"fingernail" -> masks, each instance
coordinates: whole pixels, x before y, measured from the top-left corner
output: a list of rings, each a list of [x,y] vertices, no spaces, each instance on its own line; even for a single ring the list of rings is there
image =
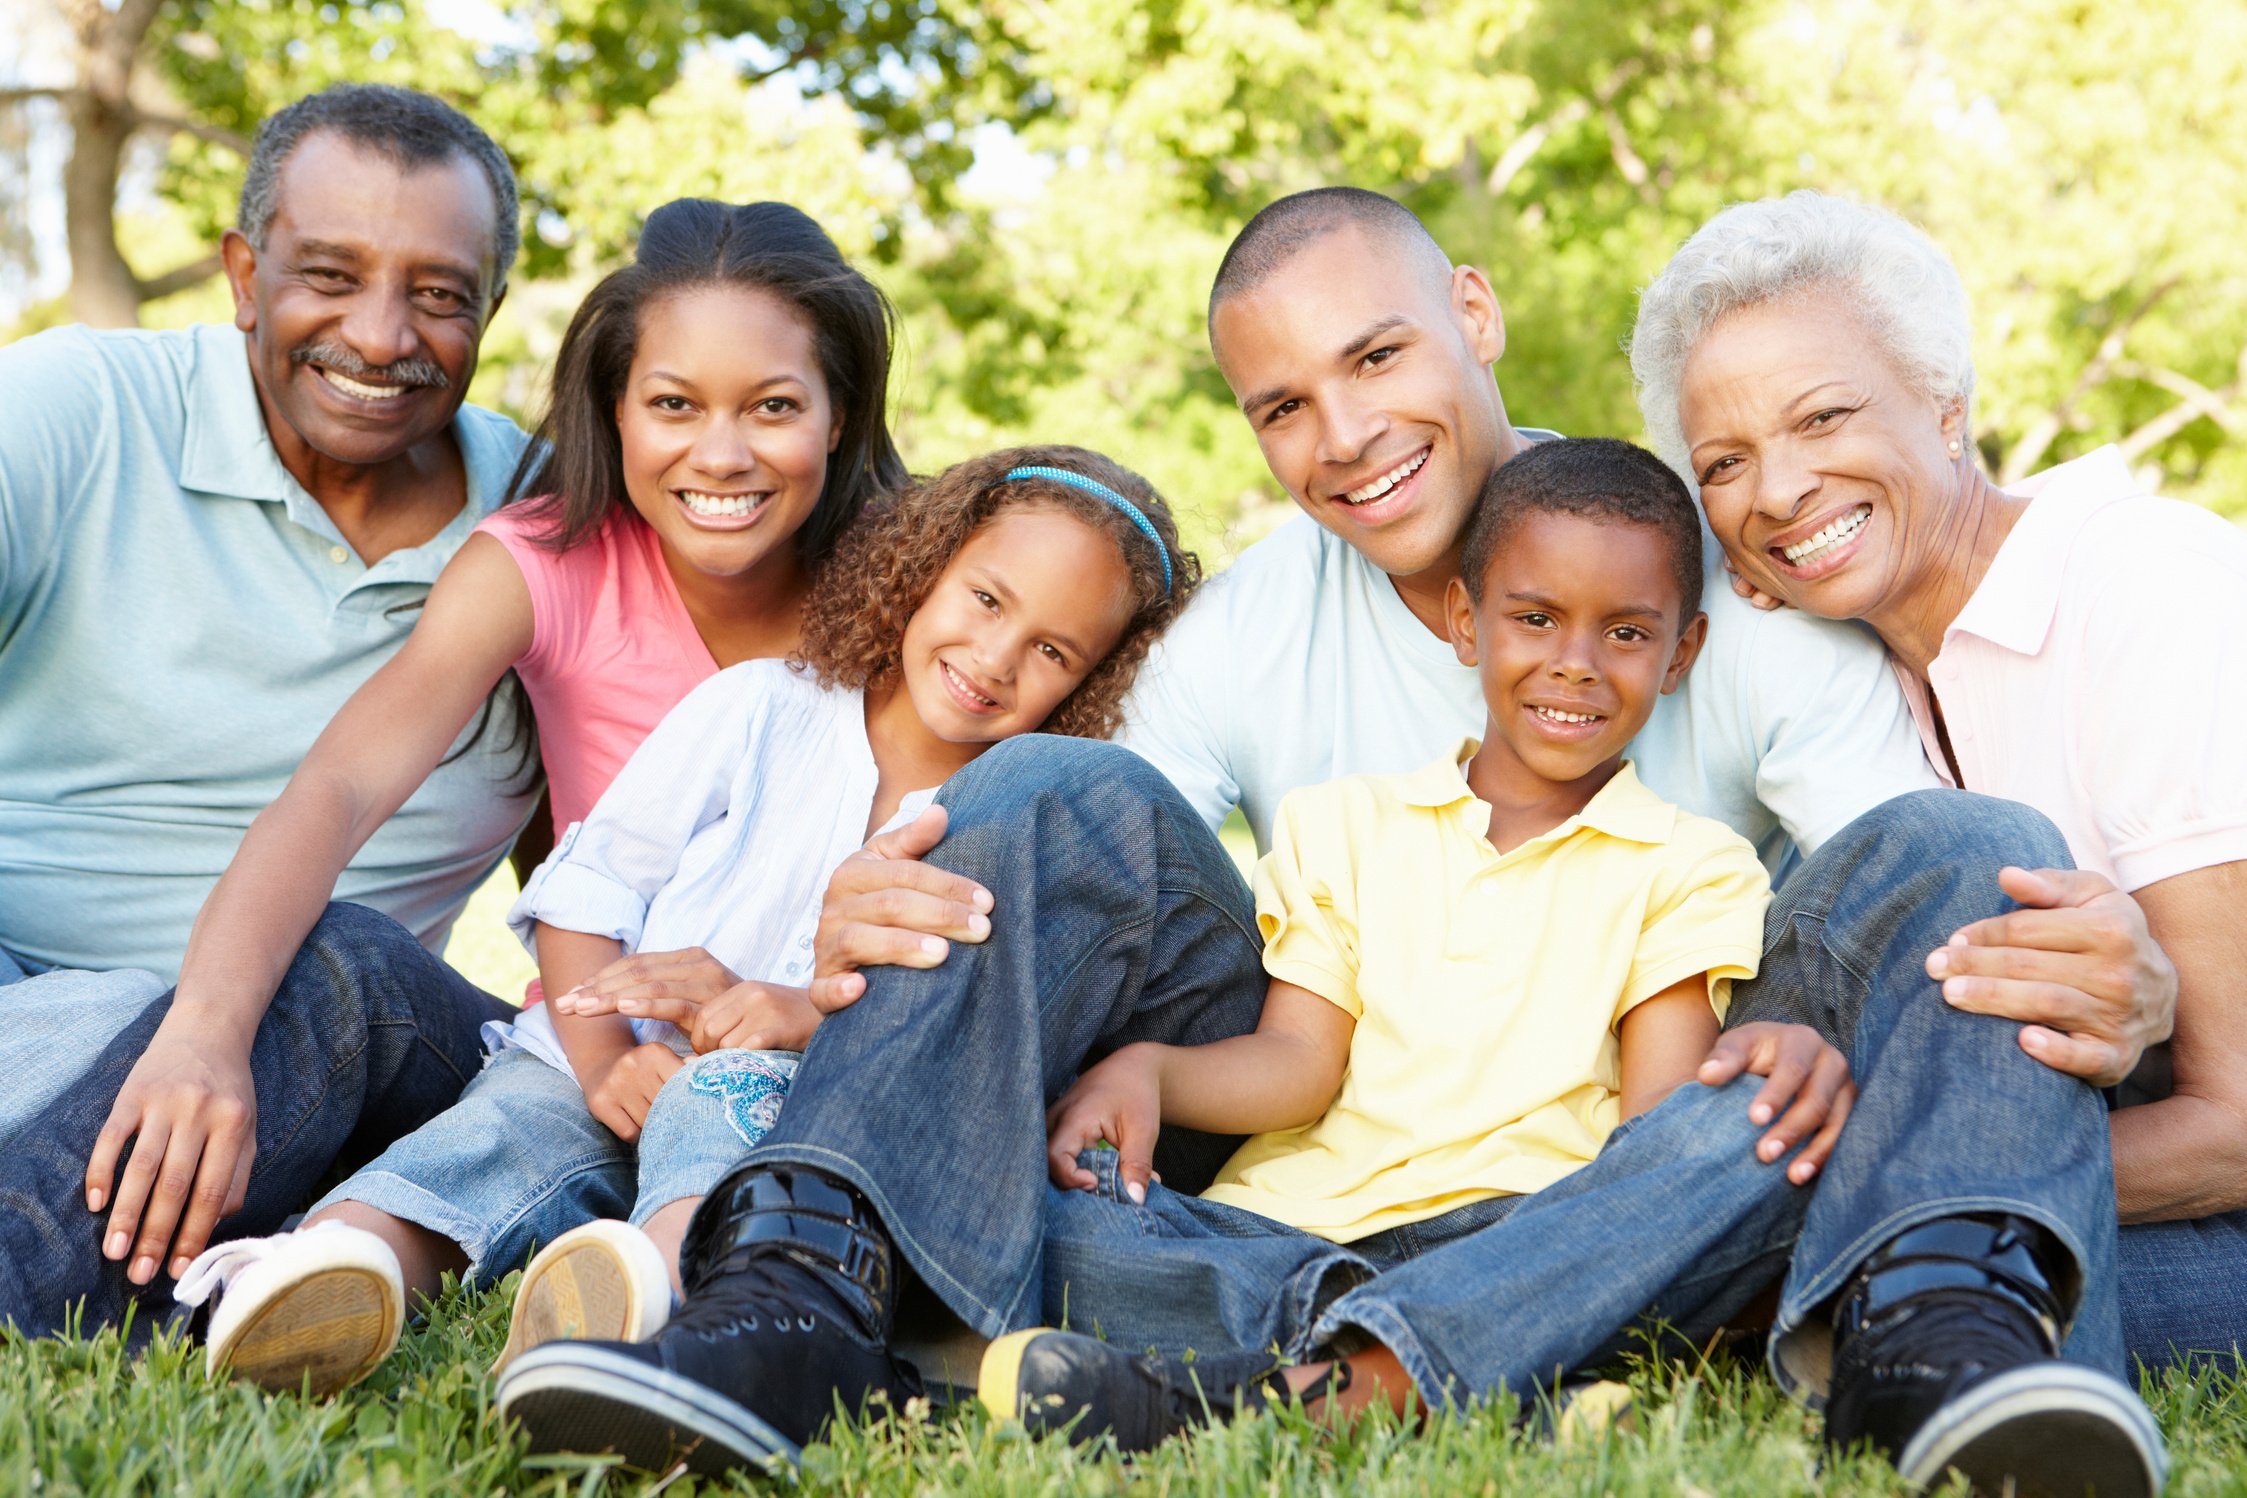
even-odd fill
[[[2047,1047],[2047,1039],[2042,1031],[2031,1028],[2022,1030],[2021,1043],[2031,1051],[2041,1051]]]
[[[122,1259],[129,1244],[129,1236],[120,1230],[112,1234],[105,1244],[105,1257],[114,1260]]]
[[[1939,949],[1929,955],[1926,968],[1931,976],[1939,979],[1945,977],[1950,972],[1950,958],[1945,950]]]
[[[1126,1192],[1134,1204],[1144,1204],[1145,1198],[1145,1188],[1137,1182],[1129,1182],[1126,1186]]]
[[[618,1008],[621,1013],[638,1013],[641,1008],[641,1001],[625,999],[618,1001]]]
[[[1946,1000],[1955,1001],[1966,996],[1966,983],[1964,979],[1954,977],[1944,981],[1942,985],[1942,992]]]
[[[1767,1104],[1757,1103],[1751,1107],[1751,1121],[1758,1124],[1768,1123],[1772,1116],[1772,1109]]]
[[[949,948],[944,939],[932,936],[922,938],[921,949],[927,955],[939,957],[943,956]]]
[[[155,1262],[153,1257],[144,1255],[133,1262],[128,1276],[134,1283],[144,1285],[152,1279],[155,1271]]]
[[[978,888],[970,901],[978,911],[987,913],[994,908],[994,899],[989,891]]]
[[[1758,1155],[1766,1162],[1772,1161],[1778,1158],[1783,1151],[1783,1145],[1776,1141],[1765,1141],[1758,1145]]]
[[[991,930],[991,924],[988,916],[981,914],[972,914],[967,924],[969,931],[973,939],[980,941],[988,937]]]
[[[1791,1177],[1797,1184],[1806,1183],[1817,1173],[1817,1167],[1815,1163],[1804,1161],[1799,1161],[1790,1170]]]
[[[186,1255],[176,1256],[172,1262],[168,1272],[175,1280],[183,1276],[189,1267],[190,1261]]]
[[[104,1194],[100,1189],[96,1188],[88,1191],[86,1199],[88,1210],[92,1212],[99,1212],[105,1199]]]

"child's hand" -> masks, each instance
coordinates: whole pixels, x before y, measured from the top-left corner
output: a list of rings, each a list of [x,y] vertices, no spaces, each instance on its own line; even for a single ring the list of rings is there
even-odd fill
[[[593,1075],[580,1075],[589,1110],[622,1141],[633,1144],[640,1136],[649,1107],[666,1080],[683,1065],[681,1058],[665,1044],[649,1042],[624,1050]]]
[[[736,984],[714,1000],[701,1006],[685,1029],[698,1055],[721,1049],[778,1050],[802,1051],[823,1017],[806,988],[750,980]]]
[[[1828,1158],[1854,1103],[1856,1091],[1845,1056],[1807,1025],[1754,1022],[1723,1032],[1695,1077],[1702,1085],[1719,1086],[1746,1072],[1769,1079],[1750,1105],[1750,1119],[1760,1125],[1775,1122],[1757,1143],[1757,1156],[1767,1163],[1777,1160],[1808,1135],[1810,1141],[1788,1168],[1788,1179],[1797,1186],[1810,1182]]]
[[[1065,1189],[1095,1189],[1098,1178],[1077,1164],[1078,1153],[1104,1139],[1120,1152],[1119,1173],[1129,1198],[1143,1204],[1152,1173],[1152,1155],[1160,1124],[1160,1052],[1154,1047],[1127,1046],[1086,1071],[1049,1111],[1049,1172],[1055,1184]]]
[[[583,984],[551,999],[557,1013],[577,1017],[620,1013],[633,1018],[665,1019],[686,1029],[693,1009],[714,999],[740,982],[740,977],[700,947],[676,951],[632,954],[610,963]]]

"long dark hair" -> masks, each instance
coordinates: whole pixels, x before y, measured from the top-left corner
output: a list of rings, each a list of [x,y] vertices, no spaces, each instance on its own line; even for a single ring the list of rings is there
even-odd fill
[[[620,508],[629,509],[615,408],[637,349],[642,312],[657,299],[708,286],[735,286],[765,291],[799,312],[810,326],[821,371],[842,422],[819,501],[796,535],[798,555],[808,568],[824,559],[870,498],[901,489],[909,478],[887,428],[886,405],[894,311],[882,292],[852,267],[817,222],[791,205],[774,202],[733,205],[705,199],[679,199],[654,210],[644,225],[632,264],[603,278],[576,312],[559,348],[549,407],[509,486],[510,497],[532,497],[527,514],[540,524],[541,543],[563,551],[583,542]]]

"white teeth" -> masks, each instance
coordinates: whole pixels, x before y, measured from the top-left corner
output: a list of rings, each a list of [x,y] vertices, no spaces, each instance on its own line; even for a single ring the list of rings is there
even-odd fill
[[[394,399],[406,393],[410,386],[381,386],[366,384],[349,378],[329,369],[321,368],[320,373],[332,384],[345,393],[361,399],[379,401]]]
[[[1549,721],[1570,724],[1580,724],[1600,721],[1599,715],[1574,713],[1533,705],[1530,709],[1533,713]]]
[[[1363,504],[1380,497],[1417,471],[1425,462],[1432,449],[1423,449],[1410,459],[1365,485],[1344,494],[1343,502],[1355,505]]]
[[[1867,504],[1858,506],[1846,515],[1832,522],[1810,537],[1781,549],[1789,564],[1800,565],[1815,558],[1829,548],[1853,535],[1870,517],[1873,508]]]
[[[990,707],[998,706],[997,702],[979,692],[958,672],[942,661],[938,663],[951,681],[966,695]]]
[[[690,510],[699,515],[716,518],[745,516],[756,510],[763,501],[764,495],[727,496],[698,491],[676,491]]]

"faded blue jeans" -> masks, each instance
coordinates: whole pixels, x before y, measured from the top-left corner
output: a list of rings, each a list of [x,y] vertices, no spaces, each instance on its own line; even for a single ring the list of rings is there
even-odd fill
[[[2011,1210],[2045,1223],[2066,1247],[2083,1290],[2070,1353],[2119,1368],[2112,1165],[2099,1093],[2026,1057],[2009,1022],[1953,1011],[1923,973],[1924,955],[1964,923],[2010,907],[1994,878],[2001,864],[2065,865],[2059,834],[2026,808],[1961,792],[1925,792],[1888,803],[1845,830],[1787,880],[1769,919],[1763,976],[1734,990],[1733,1016],[1811,1022],[1850,1053],[1864,1095],[1819,1188],[1799,1189],[1752,1156],[1742,1096],[1690,1086],[1633,1125],[1593,1164],[1493,1223],[1353,1286],[1339,1273],[1307,1302],[1316,1318],[1271,1340],[1302,1346],[1372,1337],[1390,1345],[1425,1388],[1472,1395],[1598,1360],[1649,1310],[1692,1334],[1731,1315],[1789,1262],[1775,1363],[1790,1385],[1819,1386],[1819,1308],[1877,1245],[1920,1220],[1971,1210]],[[1088,1060],[1136,1039],[1195,1044],[1253,1028],[1263,993],[1251,899],[1228,855],[1157,770],[1115,746],[1029,737],[997,746],[946,785],[952,828],[930,861],[977,879],[996,897],[995,934],[931,970],[874,969],[866,995],[816,1032],[777,1128],[749,1159],[817,1165],[865,1191],[912,1268],[974,1329],[992,1336],[1058,1315],[1048,1290],[1070,1285],[1072,1319],[1090,1276],[1125,1342],[1177,1311],[1168,1281],[1130,1291],[1140,1246],[1088,1261],[1075,1238],[1048,1245],[1043,1113]],[[1239,1298],[1283,1304],[1287,1269],[1214,1234],[1190,1251]],[[1156,1163],[1173,1190],[1198,1191],[1234,1142],[1167,1130]]]
[[[451,1105],[482,1064],[480,1025],[514,1012],[458,976],[394,920],[361,906],[331,904],[292,963],[253,1041],[250,1067],[257,1097],[256,1148],[245,1207],[221,1224],[219,1239],[270,1233],[307,1202],[336,1164],[366,1158]],[[99,1251],[107,1216],[87,1211],[83,1191],[88,1156],[118,1092],[170,1007],[170,992],[151,997],[87,1059],[70,1055],[64,1017],[44,1033],[53,1067],[81,1059],[83,1067],[34,1111],[0,1119],[0,1321],[37,1336],[62,1327],[71,1307],[83,1300],[86,1329],[117,1322],[137,1301],[148,1300],[134,1323],[143,1332],[170,1308],[170,1278],[160,1272],[149,1288],[134,1287]],[[82,975],[50,974],[0,987],[0,1025],[10,1021],[13,991]]]

